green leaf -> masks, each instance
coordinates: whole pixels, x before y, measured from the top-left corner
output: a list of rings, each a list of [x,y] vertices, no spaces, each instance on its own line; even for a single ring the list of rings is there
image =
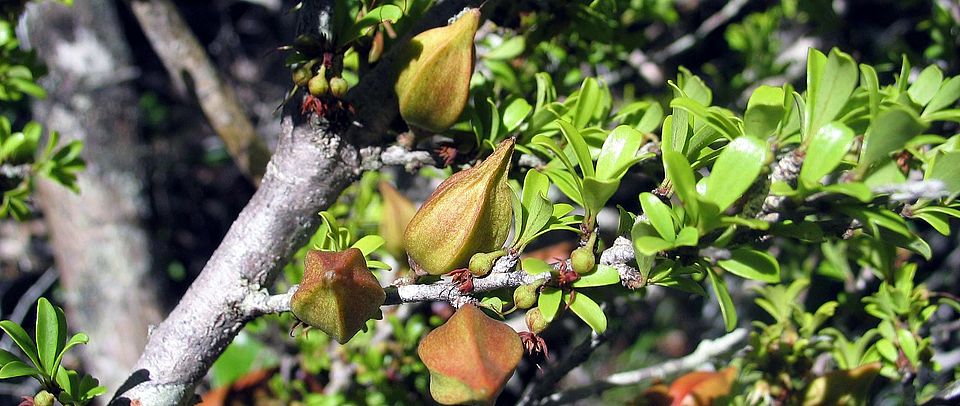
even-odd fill
[[[583,198],[580,191],[581,186],[578,182],[579,178],[575,177],[572,173],[564,169],[552,168],[548,168],[543,172],[550,180],[561,192],[575,203],[579,205],[583,206]]]
[[[665,171],[668,178],[672,183],[675,191],[688,210],[688,213],[695,215],[698,213],[698,195],[696,189],[696,182],[694,178],[693,171],[685,157],[681,153],[674,151],[664,151],[662,157]]]
[[[344,46],[364,35],[364,30],[372,26],[377,25],[385,21],[397,22],[403,15],[403,10],[398,6],[391,4],[384,4],[373,9],[344,30],[340,34],[337,40],[339,45]]]
[[[41,297],[38,301],[37,306],[36,329],[36,339],[39,357],[41,362],[41,366],[47,376],[52,376],[56,374],[53,368],[60,349],[59,345],[61,331],[64,330],[59,324],[57,313],[53,305],[45,298]]]
[[[640,132],[628,126],[621,125],[615,128],[607,137],[604,142],[597,160],[596,171],[596,177],[602,180],[617,179],[623,174],[634,160],[636,154],[643,142],[643,134]]]
[[[517,129],[531,112],[533,108],[524,98],[517,98],[510,102],[507,106],[503,114],[502,121],[507,133],[512,132]]]
[[[839,183],[837,184],[832,184],[822,187],[821,190],[828,193],[840,194],[852,197],[862,202],[868,202],[873,199],[873,195],[869,187],[863,183]]]
[[[674,242],[674,246],[678,247],[683,246],[697,246],[699,237],[699,233],[697,228],[688,226],[681,229],[676,238]]]
[[[685,292],[702,296],[706,296],[706,293],[701,285],[695,281],[687,277],[679,276],[670,276],[653,283],[653,284],[679,290]]]
[[[538,306],[544,319],[549,323],[554,319],[559,309],[560,303],[564,293],[558,289],[550,287],[545,287],[541,292],[538,298]]]
[[[821,127],[811,139],[807,147],[807,152],[799,175],[801,182],[809,187],[820,184],[822,178],[833,171],[841,162],[851,146],[855,135],[852,129],[839,122],[830,122]]]
[[[901,349],[908,360],[915,366],[919,361],[918,345],[914,335],[909,330],[903,329],[897,329],[897,336]]]
[[[766,164],[767,146],[765,141],[757,138],[749,137],[739,137],[725,147],[713,167],[710,175],[706,180],[706,190],[704,198],[715,203],[721,212],[725,210],[740,198],[749,188]]]
[[[546,262],[537,258],[528,257],[521,260],[521,269],[528,274],[535,275],[543,273],[552,272],[554,268]]]
[[[616,268],[608,265],[598,265],[595,271],[581,276],[578,280],[574,282],[572,286],[576,288],[581,288],[603,286],[615,284],[620,282],[619,274]]]
[[[913,83],[909,87],[907,91],[910,98],[916,103],[922,106],[930,102],[940,88],[943,78],[943,72],[935,65],[930,65],[921,72]]]
[[[535,79],[537,86],[537,97],[534,111],[538,113],[543,110],[546,105],[555,101],[557,96],[555,88],[553,84],[551,76],[545,72],[539,72],[535,75]]]
[[[643,192],[639,197],[642,210],[647,219],[657,232],[664,240],[673,242],[676,238],[676,233],[673,221],[673,216],[669,207],[656,196],[647,192]]]
[[[862,173],[873,163],[904,147],[907,141],[919,134],[928,126],[920,121],[914,112],[904,107],[897,106],[881,112],[865,133],[859,167]]]
[[[583,180],[583,188],[582,192],[584,207],[591,213],[595,214],[599,212],[618,189],[620,184],[619,180],[601,180],[591,176],[586,176]]]
[[[359,249],[363,254],[364,256],[368,256],[379,248],[385,244],[385,239],[378,235],[368,235],[361,238],[352,244],[351,247]]]
[[[750,136],[765,139],[771,135],[777,129],[784,114],[784,92],[782,88],[762,85],[753,92],[748,102],[747,109],[744,116],[744,134]]]
[[[584,80],[578,93],[573,115],[573,120],[572,124],[577,128],[583,128],[587,126],[594,114],[600,107],[602,95],[602,91],[599,84],[595,78],[589,77]]]
[[[731,251],[731,258],[726,260],[721,260],[717,262],[720,267],[727,271],[744,278],[749,279],[757,280],[769,283],[776,283],[780,281],[780,268],[777,260],[768,253],[747,248],[738,248]]]
[[[870,121],[872,122],[876,117],[879,112],[880,101],[879,86],[879,80],[876,72],[872,66],[864,64],[860,64],[861,78],[861,85],[867,90],[870,115]]]
[[[724,280],[723,280],[722,276],[718,275],[713,269],[708,269],[707,272],[710,279],[713,290],[718,299],[719,304],[724,321],[726,330],[728,332],[732,331],[737,326],[737,315],[736,310]]]
[[[943,82],[943,83],[939,89],[926,106],[921,116],[925,118],[931,114],[950,106],[960,98],[960,76],[955,76]]]
[[[728,139],[732,139],[738,137],[741,133],[735,122],[726,114],[721,110],[715,107],[709,108],[690,98],[684,97],[682,98],[676,98],[671,101],[671,107],[685,110],[698,119],[715,129]]]
[[[522,54],[525,48],[525,38],[522,36],[515,36],[503,42],[495,48],[491,49],[487,54],[483,56],[485,59],[500,60],[511,60]]]
[[[374,269],[391,270],[392,268],[390,265],[382,261],[377,260],[373,260],[368,258],[366,260],[366,264],[370,269]]]
[[[562,133],[572,149],[573,149],[582,173],[584,177],[591,176],[595,176],[595,171],[589,148],[579,130],[565,120],[558,120]]]
[[[0,328],[11,337],[11,338],[31,361],[39,368],[42,364],[41,363],[36,345],[23,328],[17,324],[9,320],[0,321]]]
[[[607,329],[607,320],[602,310],[598,304],[590,298],[581,292],[577,292],[569,303],[570,309],[585,322],[598,334],[602,334]]]
[[[943,182],[947,190],[952,194],[960,193],[960,163],[960,151],[953,151],[942,154],[938,154],[934,159],[925,177],[929,180],[939,180]]]
[[[843,108],[856,86],[858,78],[858,68],[856,62],[848,55],[834,48],[826,58],[821,52],[811,48],[808,53],[807,74],[806,108],[804,116],[804,136],[810,136],[818,131],[820,126],[833,120]]]
[[[674,242],[670,241],[666,241],[661,238],[652,236],[643,236],[633,239],[633,244],[635,249],[644,255],[654,255],[657,253],[674,247]]]
[[[42,374],[39,370],[21,361],[11,361],[0,368],[0,379],[8,379],[27,376],[36,376]]]

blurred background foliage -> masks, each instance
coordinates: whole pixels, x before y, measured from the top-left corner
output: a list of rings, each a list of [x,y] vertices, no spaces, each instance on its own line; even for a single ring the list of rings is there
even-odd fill
[[[756,86],[803,82],[808,47],[844,49],[858,61],[875,66],[884,83],[890,82],[904,55],[916,66],[938,65],[948,77],[960,73],[960,4],[944,0],[813,0],[805,1],[619,0],[573,1],[523,0],[497,3],[479,32],[474,100],[524,98],[530,101],[537,88],[536,72],[548,72],[560,96],[576,91],[586,77],[596,77],[609,87],[616,107],[642,100],[665,107],[674,94],[667,84],[683,68],[703,79],[712,92],[712,105],[742,110]],[[423,404],[429,375],[415,355],[419,339],[453,313],[446,304],[412,304],[384,309],[384,320],[369,322],[369,329],[342,346],[319,332],[301,331],[289,315],[264,317],[250,323],[215,364],[201,390],[209,404],[310,405],[371,404]],[[194,100],[177,93],[127,8],[117,7],[139,71],[136,79],[148,177],[147,227],[153,239],[154,266],[168,284],[165,306],[172,306],[199,272],[255,189],[233,164],[222,142],[206,123]],[[821,246],[822,255],[811,255],[807,244],[778,245],[784,280],[782,287],[759,288],[752,281],[734,280],[729,287],[742,319],[758,321],[753,346],[767,348],[789,330],[807,339],[830,334],[852,341],[877,325],[876,310],[865,310],[859,299],[899,289],[912,294],[914,279],[887,286],[865,269],[846,270],[853,278],[833,277],[848,261],[829,258],[847,247]],[[178,8],[237,94],[260,134],[270,137],[280,132],[275,110],[291,85],[278,45],[292,43],[292,4],[275,0],[216,0],[208,2],[176,1]],[[715,300],[672,290],[650,290],[644,294],[612,295],[605,313],[611,322],[610,342],[564,379],[561,386],[579,386],[612,372],[638,368],[689,353],[704,338],[720,336],[725,329]],[[394,168],[367,174],[327,211],[354,235],[380,234],[390,241],[407,209],[424,199],[450,170],[425,168],[414,174]],[[10,318],[20,302],[37,300],[27,294],[53,264],[41,213],[24,196],[24,223],[0,222],[0,318]],[[902,404],[927,395],[950,380],[960,360],[957,310],[943,305],[929,316],[921,334],[930,337],[927,351],[938,354],[940,373],[923,372],[905,384],[874,387],[874,404]],[[960,246],[956,233],[944,237],[930,228],[918,230],[934,252],[910,271],[929,294],[960,295]],[[567,316],[543,333],[554,357],[562,357],[591,334],[588,326]],[[644,166],[629,173],[608,205],[638,212],[637,193],[655,188],[657,176],[644,175]],[[15,128],[24,128],[31,118],[22,93],[39,98],[42,91],[27,85],[4,90],[0,113]],[[809,368],[821,353],[802,349],[783,360],[746,359],[755,375]],[[530,246],[529,255],[546,260],[566,257],[576,244],[574,233],[554,233]],[[498,401],[503,404],[515,404],[526,384],[540,374],[537,363],[524,361]],[[13,22],[0,22],[1,63],[29,66],[31,74],[43,74],[31,57],[2,47],[13,33]],[[404,276],[405,258],[388,244],[373,256],[401,270],[376,272],[382,282]],[[302,276],[303,249],[284,270],[276,291],[284,291]],[[614,405],[638,400],[637,388],[627,387],[605,392],[603,401]],[[825,325],[812,325],[810,317],[825,305],[836,311]],[[11,402],[24,388],[4,383],[0,403]],[[415,13],[428,7],[429,0],[392,1]],[[616,225],[616,209],[601,213],[601,225]],[[910,324],[913,310],[890,316]],[[956,133],[956,123],[946,123],[936,133]],[[371,43],[360,41],[355,53],[368,54]],[[397,186],[399,193],[385,192],[381,181]],[[781,306],[755,305],[757,296]],[[616,229],[600,229],[611,242]],[[305,248],[317,245],[323,228]],[[859,358],[852,343],[847,358]],[[403,21],[394,28],[401,32],[409,27]],[[785,303],[796,305],[796,314]]]

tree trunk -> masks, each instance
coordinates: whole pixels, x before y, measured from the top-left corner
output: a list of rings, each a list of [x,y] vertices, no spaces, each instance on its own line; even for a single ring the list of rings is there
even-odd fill
[[[32,8],[27,15],[28,38],[51,73],[41,82],[50,95],[32,106],[34,115],[48,130],[61,132],[64,141],[78,139],[84,142],[83,156],[88,165],[78,178],[80,193],[76,194],[50,181],[38,182],[38,200],[50,228],[52,245],[64,292],[71,328],[88,334],[91,340],[82,353],[86,368],[108,388],[117,388],[138,358],[146,342],[148,327],[161,321],[156,282],[151,275],[151,256],[148,236],[141,224],[141,216],[148,207],[143,194],[144,171],[141,163],[145,149],[138,141],[137,96],[130,80],[136,75],[113,2],[108,0],[77,0],[71,8],[48,1]]]

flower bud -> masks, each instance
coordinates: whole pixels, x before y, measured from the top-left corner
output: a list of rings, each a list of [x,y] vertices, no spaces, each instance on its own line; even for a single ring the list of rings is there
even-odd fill
[[[470,80],[473,71],[475,50],[474,37],[478,27],[480,16],[480,9],[468,9],[460,18],[450,25],[425,31],[412,38],[403,48],[398,60],[400,69],[395,88],[398,98],[400,114],[409,126],[440,134],[455,124],[468,102]]]
[[[475,167],[456,173],[444,181],[423,204],[407,226],[404,235],[404,246],[411,260],[426,272],[433,275],[441,275],[467,266],[472,256],[479,252],[489,252],[501,249],[507,238],[512,220],[511,191],[507,183],[507,176],[514,147],[514,139],[507,139],[488,158]]]
[[[345,79],[341,77],[334,77],[329,80],[330,86],[330,90],[333,95],[338,98],[343,98],[346,94],[349,88],[349,86]]]
[[[435,401],[441,404],[492,404],[516,368],[522,356],[523,350],[519,336],[512,328],[487,316],[473,304],[467,304],[461,308],[443,325],[429,333],[418,346],[418,354],[430,373],[430,392]]]
[[[521,285],[514,290],[513,296],[515,307],[521,309],[529,309],[537,304],[538,294],[539,289],[542,284],[537,284]]]
[[[317,75],[316,75],[308,81],[308,89],[310,94],[314,96],[321,96],[327,93],[331,86],[325,76],[326,74],[326,67],[321,65],[320,69]]]
[[[359,249],[350,248],[344,251],[336,252],[311,250],[306,254],[303,280],[291,299],[291,311],[300,320],[325,332],[342,344],[348,341],[365,326],[368,319],[380,317],[380,306],[385,302],[385,293],[376,278],[368,269],[362,253]]]
[[[529,331],[535,334],[539,334],[541,332],[546,328],[549,323],[544,317],[540,310],[538,306],[537,308],[533,308],[527,311],[525,317],[526,323]]]
[[[506,253],[503,249],[488,253],[482,253],[482,252],[474,254],[470,259],[468,267],[470,271],[474,276],[481,277],[485,276],[491,272],[497,259],[503,256]]]
[[[570,257],[573,270],[579,275],[583,275],[592,272],[596,263],[596,258],[590,247],[579,247],[572,252]]]

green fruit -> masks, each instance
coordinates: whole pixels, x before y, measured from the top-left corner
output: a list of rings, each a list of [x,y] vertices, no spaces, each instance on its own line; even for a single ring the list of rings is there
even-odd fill
[[[335,77],[330,79],[329,83],[330,85],[330,90],[333,95],[338,98],[343,98],[346,94],[349,88],[349,86],[345,79],[341,77]]]
[[[514,147],[514,139],[507,139],[488,158],[475,167],[456,173],[444,181],[423,204],[408,224],[404,234],[404,246],[410,258],[423,270],[432,275],[441,275],[468,266],[473,254],[500,250],[506,241],[512,221],[511,191],[506,183]]]
[[[490,273],[497,259],[505,255],[505,250],[498,250],[490,253],[477,253],[472,256],[469,262],[468,268],[473,275],[479,277],[483,277]]]
[[[581,247],[576,249],[572,252],[570,257],[573,269],[577,274],[582,275],[592,272],[596,264],[596,258],[590,247]]]
[[[299,86],[307,85],[311,77],[311,69],[308,64],[297,68],[293,71],[292,75],[292,79],[295,84]]]
[[[46,391],[41,391],[33,397],[33,406],[53,406],[55,398],[52,394]]]
[[[308,81],[308,89],[311,95],[316,96],[321,96],[326,94],[330,89],[330,84],[326,78],[326,69],[323,65],[321,67],[317,75],[316,75]]]
[[[380,306],[385,302],[385,293],[377,280],[367,267],[362,252],[354,247],[340,252],[321,251],[313,250],[308,252],[305,259],[304,276],[299,287],[291,299],[291,311],[300,320],[325,332],[342,344],[348,341],[365,326],[367,320],[380,317]]]
[[[447,26],[424,31],[413,38],[402,49],[398,59],[400,70],[395,86],[401,117],[412,127],[426,130],[435,133],[441,133],[453,125],[465,109],[469,96],[469,87],[474,65],[474,38],[479,24],[480,14],[479,9],[469,9],[455,22]]]
[[[519,335],[510,327],[487,316],[473,304],[467,304],[458,310],[446,323],[429,333],[418,346],[418,354],[430,373],[430,392],[435,401],[441,404],[492,404],[514,372],[522,356],[523,350]]]

